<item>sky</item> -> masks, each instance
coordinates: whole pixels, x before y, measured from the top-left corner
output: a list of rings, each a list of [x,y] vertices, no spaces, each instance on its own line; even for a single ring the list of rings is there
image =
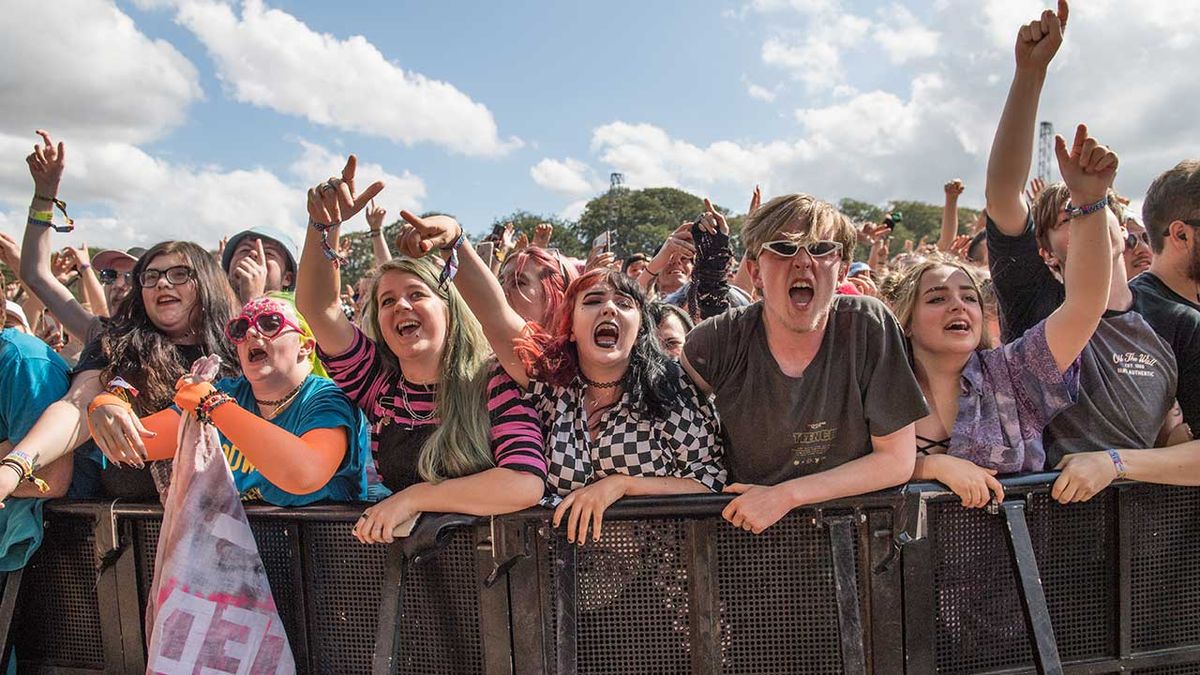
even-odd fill
[[[470,232],[484,232],[495,218],[519,209],[572,219],[620,171],[629,187],[679,186],[741,213],[757,183],[767,196],[803,191],[831,201],[851,197],[883,205],[892,198],[940,202],[943,182],[960,177],[968,187],[961,204],[981,207],[987,154],[1013,69],[1013,46],[1018,28],[1044,8],[1037,0],[677,0],[592,2],[315,2],[292,0],[3,0],[0,54],[0,232],[22,232],[32,186],[25,163],[40,127],[67,143],[68,165],[60,192],[78,227],[55,242],[122,247],[184,237],[214,249],[218,238],[263,223],[303,236],[305,189],[339,172],[348,152],[359,156],[359,181],[386,181],[378,202],[394,217],[401,209],[452,212]],[[1064,133],[1081,121],[1122,157],[1116,188],[1138,202],[1154,176],[1185,158],[1200,157],[1200,79],[1193,76],[1200,2],[1089,0],[1074,3],[1064,46],[1052,65],[1039,116]],[[347,228],[366,229],[361,214]]]

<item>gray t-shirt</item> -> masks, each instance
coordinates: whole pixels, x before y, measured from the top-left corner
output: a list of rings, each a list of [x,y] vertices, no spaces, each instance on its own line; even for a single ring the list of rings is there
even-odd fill
[[[726,440],[726,464],[732,481],[770,485],[823,471],[871,453],[870,437],[888,435],[929,414],[926,403],[909,363],[905,341],[895,317],[880,301],[868,297],[839,295],[834,298],[820,348],[800,378],[785,376],[768,348],[761,302],[705,320],[688,335],[684,348],[688,362],[715,391],[716,403]]]
[[[1147,323],[1138,312],[1131,310],[1122,312],[1108,311],[1080,356],[1080,381],[1078,402],[1052,419],[1045,431],[1046,469],[1053,469],[1065,454],[1119,448],[1139,449],[1152,448],[1165,417],[1175,402],[1177,381],[1177,365],[1174,351]]]

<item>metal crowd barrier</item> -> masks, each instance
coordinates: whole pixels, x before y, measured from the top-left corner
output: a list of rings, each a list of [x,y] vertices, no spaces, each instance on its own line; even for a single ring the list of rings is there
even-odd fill
[[[759,536],[735,529],[718,516],[729,498],[721,495],[625,499],[606,512],[602,541],[576,548],[548,524],[549,512],[539,508],[495,519],[426,514],[408,539],[389,546],[362,546],[348,534],[360,510],[350,506],[247,510],[299,670],[308,673],[1025,673],[1200,673],[1200,491],[1126,483],[1112,487],[1085,504],[1063,507],[1049,499],[1048,474],[1005,480],[1007,500],[996,508],[967,510],[941,485],[922,484],[797,510]],[[47,505],[44,545],[24,571],[8,575],[0,600],[0,636],[7,635],[23,673],[145,673],[144,603],[153,568],[162,509],[153,505],[59,502]]]

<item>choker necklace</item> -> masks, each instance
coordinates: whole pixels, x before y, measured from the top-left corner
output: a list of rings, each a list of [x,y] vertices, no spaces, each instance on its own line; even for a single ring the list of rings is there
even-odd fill
[[[586,385],[600,389],[607,389],[615,387],[621,384],[623,380],[623,377],[610,382],[597,382],[590,379],[580,371],[580,377]]]
[[[292,391],[282,398],[274,401],[268,401],[260,400],[256,398],[255,401],[259,406],[273,406],[277,407],[287,402],[295,396],[303,385],[303,381],[301,384],[296,386]]]

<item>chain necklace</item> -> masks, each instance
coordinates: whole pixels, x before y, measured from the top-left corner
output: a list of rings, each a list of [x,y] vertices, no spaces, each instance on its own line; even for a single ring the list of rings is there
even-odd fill
[[[304,383],[302,382],[287,395],[281,399],[273,401],[263,401],[256,398],[255,401],[260,407],[265,406],[275,407],[274,411],[268,415],[264,414],[264,419],[270,420],[277,416],[290,405],[297,396]]]
[[[436,415],[436,406],[427,413],[422,414],[418,414],[411,408],[408,397],[408,389],[403,378],[400,383],[402,404],[410,419],[416,422],[423,422],[431,420]]]

